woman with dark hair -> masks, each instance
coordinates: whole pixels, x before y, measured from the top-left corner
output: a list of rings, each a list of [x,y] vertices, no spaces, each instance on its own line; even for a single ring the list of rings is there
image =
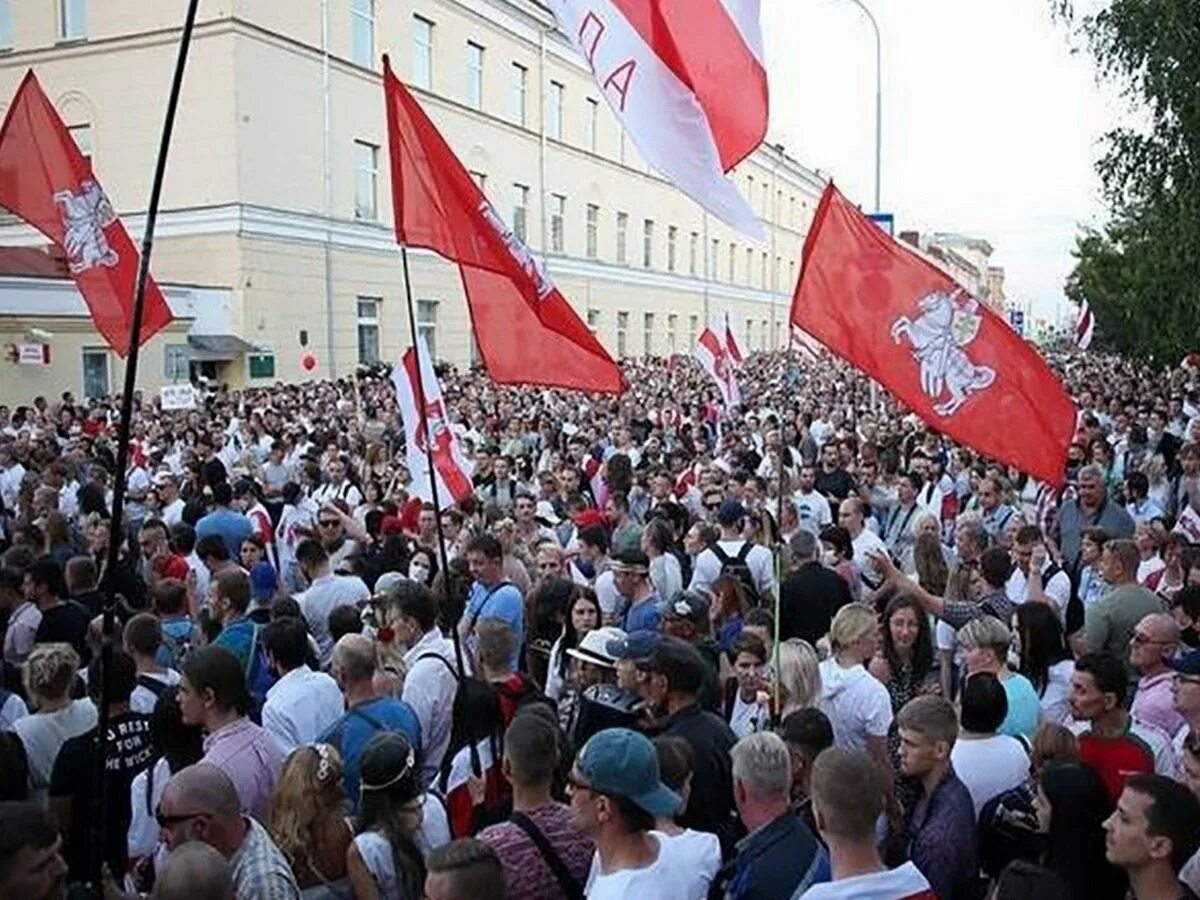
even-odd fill
[[[423,819],[417,754],[405,736],[398,732],[380,732],[369,741],[362,755],[358,831],[347,851],[347,869],[356,900],[409,900],[423,895],[425,864],[416,839]]]
[[[837,525],[830,525],[821,530],[819,537],[822,545],[824,564],[841,575],[848,585],[854,602],[858,602],[862,595],[862,585],[861,574],[853,562],[854,551],[850,534],[845,528]]]
[[[711,589],[712,598],[709,609],[710,629],[715,641],[717,652],[723,655],[729,654],[744,625],[744,617],[748,609],[745,590],[742,584],[734,575],[720,575],[712,584]]]
[[[650,580],[660,600],[665,603],[671,603],[683,589],[685,584],[683,573],[679,560],[674,553],[675,538],[673,524],[664,517],[654,516],[646,524],[641,535],[641,548],[646,554],[650,562]]]
[[[1082,530],[1080,552],[1081,566],[1079,574],[1078,595],[1085,608],[1099,602],[1111,590],[1111,586],[1105,579],[1100,567],[1101,554],[1105,545],[1111,536],[1103,527],[1089,527]]]
[[[546,696],[557,702],[563,699],[565,692],[569,690],[568,675],[570,658],[566,651],[577,647],[586,633],[598,627],[601,622],[601,612],[598,599],[592,589],[583,589],[564,578],[557,578],[542,584],[534,594],[534,607],[537,619],[558,628],[560,633],[550,650],[545,692]]]
[[[1042,721],[1062,724],[1070,714],[1069,699],[1074,668],[1073,657],[1066,643],[1063,626],[1054,609],[1044,603],[1024,603],[1014,613],[1012,622],[1019,662],[1018,671],[1029,679],[1038,695],[1042,712]]]
[[[1046,836],[1046,847],[1042,864],[1066,882],[1072,900],[1118,900],[1125,897],[1128,883],[1123,872],[1106,860],[1106,839],[1103,823],[1112,811],[1103,784],[1092,768],[1082,764],[1051,764],[1043,772],[1034,802],[1040,832]]]

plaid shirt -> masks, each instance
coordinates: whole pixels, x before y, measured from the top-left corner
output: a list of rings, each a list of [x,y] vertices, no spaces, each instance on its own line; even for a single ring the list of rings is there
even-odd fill
[[[242,843],[230,859],[236,896],[240,898],[254,898],[258,900],[300,900],[300,890],[287,860],[263,827],[253,818],[243,817],[247,831]]]

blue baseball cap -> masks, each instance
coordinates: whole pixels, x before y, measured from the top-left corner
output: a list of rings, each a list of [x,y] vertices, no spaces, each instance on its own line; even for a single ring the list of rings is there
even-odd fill
[[[651,815],[662,817],[675,815],[683,804],[680,796],[662,783],[656,750],[648,738],[632,730],[623,728],[610,728],[598,732],[589,739],[577,757],[576,768],[587,779],[589,787],[598,792],[626,798]]]
[[[746,516],[746,511],[744,506],[736,499],[726,499],[721,504],[718,510],[717,516],[717,520],[719,524],[727,526],[734,526],[741,522]]]
[[[1200,649],[1186,652],[1168,663],[1168,666],[1175,671],[1186,676],[1200,676]]]
[[[659,632],[644,629],[631,632],[622,638],[610,640],[606,646],[607,653],[614,659],[644,660],[653,656],[662,642],[662,637]]]

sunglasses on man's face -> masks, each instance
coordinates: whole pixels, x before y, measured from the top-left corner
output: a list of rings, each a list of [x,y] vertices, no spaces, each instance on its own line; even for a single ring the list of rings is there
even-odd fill
[[[318,525],[322,528],[333,528],[339,526],[340,522],[336,520],[320,521]]]
[[[161,829],[168,829],[197,818],[207,818],[211,814],[204,812],[196,812],[187,814],[171,815],[164,814],[160,805],[155,811],[155,821]]]

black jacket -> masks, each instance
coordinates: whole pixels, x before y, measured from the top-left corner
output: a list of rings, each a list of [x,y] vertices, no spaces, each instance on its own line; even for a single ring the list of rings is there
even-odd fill
[[[842,576],[818,562],[814,561],[804,564],[786,578],[781,587],[780,614],[780,640],[800,637],[813,645],[829,631],[831,622],[837,611],[852,601],[849,587]]]

